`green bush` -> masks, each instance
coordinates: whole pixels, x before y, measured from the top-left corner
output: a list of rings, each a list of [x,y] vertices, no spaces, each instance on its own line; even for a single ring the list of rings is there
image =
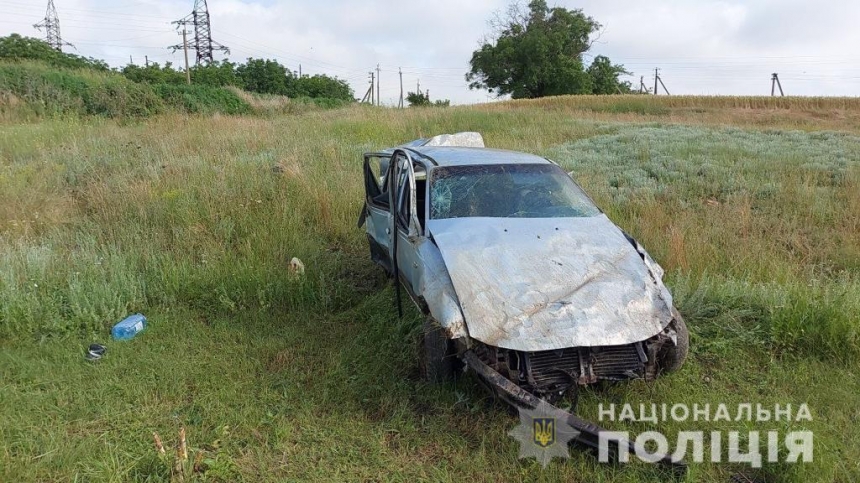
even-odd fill
[[[86,69],[69,70],[55,68],[39,62],[0,62],[0,93],[5,92],[19,98],[36,116],[77,115],[93,115],[114,118],[140,118],[171,110],[192,113],[206,113],[243,114],[252,112],[252,107],[231,89],[198,85],[181,85],[137,83],[115,73],[94,71]],[[0,111],[7,108],[0,104]]]
[[[251,106],[231,90],[224,88],[199,85],[176,85],[160,84],[153,87],[158,96],[171,106],[180,108],[190,113],[211,113],[218,112],[226,114],[244,114],[252,112]]]
[[[109,117],[143,117],[163,111],[165,106],[149,87],[141,84],[136,84],[120,76],[86,70],[66,70],[54,68],[41,63],[22,62],[20,63],[0,63],[0,91],[6,91],[21,99],[38,115],[50,116],[63,114],[94,115]]]
[[[56,50],[43,41],[33,38],[25,37],[14,33],[5,37],[0,37],[0,60],[27,61],[27,60],[44,62],[56,67],[73,68],[88,68],[100,71],[106,71],[110,69],[104,61],[65,53]]]

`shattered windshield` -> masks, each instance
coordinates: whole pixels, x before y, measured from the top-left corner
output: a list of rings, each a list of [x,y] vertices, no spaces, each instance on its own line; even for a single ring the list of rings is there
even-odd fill
[[[598,215],[599,210],[573,181],[557,166],[550,164],[528,164],[508,165],[491,165],[440,167],[433,170],[430,193],[430,218],[435,219],[474,217],[527,218],[586,217]]]

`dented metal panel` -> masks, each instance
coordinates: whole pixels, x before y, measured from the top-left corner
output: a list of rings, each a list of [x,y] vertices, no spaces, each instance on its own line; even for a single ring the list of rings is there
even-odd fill
[[[466,326],[457,295],[441,254],[437,246],[427,239],[422,237],[418,240],[416,248],[419,262],[423,265],[423,270],[418,281],[417,292],[424,300],[433,317],[447,333],[449,338],[455,339],[468,336]]]
[[[655,272],[648,268],[642,257],[624,235],[604,214],[580,218],[468,218],[429,220],[428,227],[440,251],[453,283],[471,337],[492,346],[523,351],[539,351],[565,348],[622,345],[646,340],[662,331],[672,320],[672,298]]]

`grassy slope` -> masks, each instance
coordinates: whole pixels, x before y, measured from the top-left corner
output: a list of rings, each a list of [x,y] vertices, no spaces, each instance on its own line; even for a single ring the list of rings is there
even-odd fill
[[[412,346],[419,316],[412,310],[399,322],[392,311],[392,290],[368,260],[362,233],[354,225],[361,200],[360,153],[438,132],[480,130],[490,145],[547,154],[569,168],[619,224],[638,238],[667,269],[667,280],[693,331],[693,354],[683,372],[652,384],[634,383],[585,392],[581,402],[582,415],[596,419],[598,403],[809,403],[815,420],[801,425],[817,432],[814,465],[765,467],[772,481],[854,481],[860,476],[858,352],[860,238],[860,109],[850,101],[802,101],[791,110],[777,104],[689,98],[685,101],[565,99],[457,109],[395,111],[358,108],[275,118],[169,117],[130,126],[96,120],[1,125],[0,133],[0,480],[163,480],[170,467],[155,456],[150,433],[157,430],[170,445],[180,425],[187,426],[192,447],[206,450],[205,479],[476,480],[660,481],[664,475],[642,464],[619,467],[597,465],[591,456],[574,453],[572,461],[542,471],[536,463],[517,461],[517,444],[505,434],[516,422],[469,377],[450,387],[428,388],[417,380]],[[83,347],[93,340],[105,341],[110,324],[130,311],[144,311],[152,321],[147,333],[130,343],[110,343],[107,359],[93,365],[82,360]],[[668,435],[680,430],[786,430],[785,424],[661,423]],[[708,463],[693,466],[690,481],[725,481],[734,466]],[[309,266],[306,278],[292,279],[285,266],[296,255]],[[614,430],[644,431],[648,424],[608,423]],[[823,127],[843,134],[813,132]]]
[[[52,117],[100,116],[119,119],[142,118],[165,113],[224,114],[251,114],[272,115],[297,113],[322,108],[342,107],[346,102],[332,99],[288,98],[281,96],[252,94],[233,87],[214,87],[202,85],[179,85],[136,83],[115,72],[104,72],[87,69],[62,69],[38,62],[14,62],[0,59],[0,122],[37,120]]]

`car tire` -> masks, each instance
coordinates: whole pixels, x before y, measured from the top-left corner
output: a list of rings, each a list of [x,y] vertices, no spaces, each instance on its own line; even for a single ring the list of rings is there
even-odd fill
[[[419,351],[421,377],[427,382],[437,384],[447,382],[454,378],[456,358],[453,353],[451,341],[446,337],[444,329],[429,314],[424,321]]]
[[[689,351],[689,332],[685,322],[677,310],[673,310],[674,318],[672,324],[675,331],[677,340],[676,344],[666,344],[660,353],[659,358],[661,372],[665,374],[675,372],[683,366]]]

